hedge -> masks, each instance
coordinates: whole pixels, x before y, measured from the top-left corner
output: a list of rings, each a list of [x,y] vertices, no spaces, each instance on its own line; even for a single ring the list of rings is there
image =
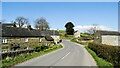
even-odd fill
[[[114,46],[102,44],[94,43],[90,43],[89,42],[88,47],[94,51],[94,53],[95,51],[97,55],[102,58],[106,60],[107,61],[111,62],[114,66],[120,66],[120,46]]]
[[[13,51],[8,52],[4,53],[2,53],[2,59],[5,59],[7,57],[14,57],[20,54],[27,53],[37,52],[41,51],[45,49],[48,49],[50,47],[46,46],[38,45],[40,46],[35,46],[34,48],[29,50],[25,50]]]
[[[20,54],[16,56],[12,57],[7,56],[6,59],[2,60],[2,68],[10,68],[10,67],[15,65],[16,64],[20,63],[24,61],[26,61],[33,58],[43,55],[58,49],[63,47],[60,45],[56,45],[52,47],[47,49],[41,50],[43,51],[35,52],[35,51],[31,53],[26,53]],[[13,66],[12,68],[14,68]]]
[[[2,54],[2,59],[5,59],[7,57],[14,57],[20,54],[27,53],[31,53],[35,51],[36,50],[21,50],[19,51],[14,51],[3,53]]]

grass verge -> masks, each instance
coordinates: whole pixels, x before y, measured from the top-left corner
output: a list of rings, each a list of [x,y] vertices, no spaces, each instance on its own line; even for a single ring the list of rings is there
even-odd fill
[[[20,63],[24,61],[26,61],[33,58],[46,54],[61,48],[63,47],[61,45],[57,45],[52,47],[39,52],[27,53],[28,54],[24,53],[26,54],[21,54],[17,56],[13,57],[15,58],[9,57],[8,58],[7,60],[2,60],[2,68],[7,68],[15,65],[16,64]]]
[[[62,36],[61,39],[73,39],[74,36],[72,35],[68,35],[66,36]]]
[[[76,40],[71,40],[71,42],[73,42],[83,45],[87,45],[87,43],[80,42],[74,41]]]
[[[113,64],[112,64],[109,62],[108,62],[101,58],[97,56],[95,52],[89,48],[87,47],[89,46],[85,46],[86,50],[90,53],[95,60],[99,68],[113,68]]]

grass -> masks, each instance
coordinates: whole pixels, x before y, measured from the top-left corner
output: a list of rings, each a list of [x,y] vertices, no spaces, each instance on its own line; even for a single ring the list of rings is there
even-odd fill
[[[73,39],[74,37],[74,35],[66,35],[65,37],[66,31],[64,30],[59,30],[59,33],[64,36],[59,37],[62,39]]]
[[[74,41],[76,40],[71,40],[71,42],[73,42],[83,45],[87,45],[87,43],[80,42]]]
[[[68,35],[60,38],[65,39],[69,39],[69,40],[74,38],[74,35]]]
[[[7,68],[15,65],[16,64],[23,62],[36,57],[43,55],[56,50],[62,48],[62,46],[60,45],[55,45],[57,46],[53,46],[52,48],[49,48],[39,52],[27,53],[28,54],[24,53],[26,54],[21,54],[17,56],[13,57],[15,58],[9,57],[6,58],[8,59],[2,60],[2,68]]]
[[[67,32],[64,30],[59,30],[60,35],[61,34],[65,34]]]
[[[89,48],[87,47],[89,46],[85,46],[86,50],[90,53],[95,60],[97,64],[99,67],[100,68],[107,68],[105,67],[109,68],[113,68],[113,64],[112,64],[109,62],[108,62],[101,58],[97,56],[97,54]]]

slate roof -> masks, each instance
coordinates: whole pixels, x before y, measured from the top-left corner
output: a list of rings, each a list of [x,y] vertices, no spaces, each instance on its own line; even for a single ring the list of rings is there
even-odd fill
[[[100,33],[102,35],[117,35],[118,36],[119,35],[120,37],[120,32],[114,31],[104,31],[100,30],[96,32]]]
[[[5,23],[3,24],[2,25],[2,26],[7,27],[13,27],[14,24],[12,23]]]
[[[10,27],[6,27],[2,26],[2,37],[41,37],[41,32],[38,30],[30,30],[23,28]]]
[[[49,36],[45,36],[45,39],[48,41],[54,41],[54,39],[53,38]]]
[[[57,31],[41,31],[41,35],[43,36],[50,35],[59,35],[59,32]]]
[[[34,30],[36,29],[31,30],[24,28],[10,27],[2,26],[2,37],[44,37],[48,35],[59,35],[59,32],[55,31],[46,31]]]

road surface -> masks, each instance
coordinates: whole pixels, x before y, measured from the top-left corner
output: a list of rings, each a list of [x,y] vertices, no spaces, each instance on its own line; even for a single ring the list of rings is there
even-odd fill
[[[35,58],[32,59],[16,65],[14,66],[96,66],[96,63],[92,57],[86,50],[83,45],[82,45],[68,41],[69,40],[63,40],[62,45],[65,46],[61,49],[55,51],[48,54],[46,54],[42,56]]]

